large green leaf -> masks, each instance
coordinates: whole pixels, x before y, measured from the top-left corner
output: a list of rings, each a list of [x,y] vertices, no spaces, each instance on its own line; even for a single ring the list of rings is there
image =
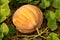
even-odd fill
[[[53,3],[52,3],[54,8],[60,9],[60,0],[54,0]]]
[[[4,21],[5,19],[6,21],[6,17],[4,16],[3,15],[0,19],[0,23]]]
[[[4,23],[1,25],[2,32],[6,35],[8,34],[9,30],[8,26]]]
[[[46,18],[48,22],[47,21],[47,25],[51,30],[52,31],[56,30],[57,28],[56,20],[56,16],[54,12],[52,11],[47,11],[45,14],[45,18]]]
[[[47,24],[51,31],[55,31],[57,28],[56,19],[52,20],[53,19],[48,19],[48,23]]]
[[[4,21],[5,19],[6,21],[6,18],[10,15],[10,11],[8,3],[3,3],[5,4],[0,5],[0,23]],[[5,1],[6,0],[4,0],[4,1]],[[1,0],[1,2],[2,2],[2,1]]]
[[[56,10],[56,13],[55,11],[57,21],[59,21],[60,23],[60,10]]]
[[[58,35],[57,34],[52,32],[52,34],[51,32],[47,38],[47,40],[59,40]]]
[[[7,3],[9,3],[9,0],[0,0],[0,1],[2,4]]]
[[[44,9],[50,6],[50,2],[47,0],[41,0],[40,6],[43,10]]]
[[[45,13],[45,18],[48,19],[53,19],[51,20],[56,19],[56,16],[54,12],[49,10]]]
[[[1,8],[1,15],[5,16],[9,16],[10,14],[10,8],[9,10],[8,5],[6,5],[5,8]],[[7,8],[6,9],[6,7],[7,7]]]

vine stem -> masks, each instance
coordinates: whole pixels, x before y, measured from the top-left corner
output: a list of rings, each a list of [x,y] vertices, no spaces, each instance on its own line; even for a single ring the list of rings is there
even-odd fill
[[[39,35],[18,35],[13,37],[27,37],[31,39],[35,38],[39,36],[45,39],[47,38],[41,35],[46,32],[48,28],[48,27],[43,30],[45,31],[40,32],[39,28],[36,28],[36,30],[38,34]]]
[[[39,33],[39,28],[36,29],[38,34],[39,35],[37,35],[32,38],[35,38],[39,36],[45,39],[47,38],[43,36],[40,36],[47,31],[46,30],[49,28],[47,27],[43,32]]]

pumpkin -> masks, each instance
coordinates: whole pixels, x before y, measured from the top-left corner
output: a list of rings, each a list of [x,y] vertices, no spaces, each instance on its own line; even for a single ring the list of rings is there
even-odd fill
[[[36,27],[40,27],[43,21],[43,14],[41,10],[37,7],[33,5],[27,4],[28,5],[24,5],[17,9],[13,16],[13,20],[12,18],[13,23],[16,27],[16,29],[22,33],[30,33],[35,31],[36,29]]]

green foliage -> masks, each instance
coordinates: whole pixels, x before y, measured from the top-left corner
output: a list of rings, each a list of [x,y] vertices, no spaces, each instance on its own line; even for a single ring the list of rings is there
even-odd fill
[[[58,37],[59,37],[60,40],[60,32]]]
[[[48,0],[50,3],[54,1],[52,0]]]
[[[11,0],[13,5],[13,7],[17,7],[20,6],[20,2],[21,4],[25,3],[29,3],[33,1],[34,0]]]
[[[60,9],[60,0],[54,0],[53,3],[52,3],[54,8],[59,9]]]
[[[4,23],[3,23],[0,28],[1,28],[3,33],[6,35],[8,34],[9,30],[8,26]]]
[[[52,31],[56,30],[57,29],[56,20],[53,20],[49,19],[47,24],[48,26],[51,30]]]
[[[56,10],[55,12],[57,21],[59,21],[60,23],[60,10]]]
[[[47,19],[48,23],[47,22],[48,27],[52,30],[50,31],[53,31],[57,29],[56,18],[55,13],[52,11],[47,11],[45,14],[45,18]]]
[[[6,16],[10,15],[10,10],[8,5],[6,4],[2,6],[1,7],[1,15]]]
[[[2,40],[2,39],[4,36],[2,32],[0,32],[0,40]],[[0,29],[1,31],[1,27]]]
[[[0,25],[0,40],[4,39],[3,40],[8,40],[8,37],[10,37],[16,34],[16,30],[12,24],[10,24],[7,26],[5,23],[3,23]],[[8,27],[9,26],[9,27]]]
[[[52,32],[52,34],[51,32],[47,38],[47,40],[59,40],[58,35],[57,34]]]
[[[47,0],[41,0],[40,7],[43,9],[45,9],[50,6],[50,2]]]
[[[41,1],[34,1],[30,2],[31,3],[29,4],[36,5]]]
[[[10,11],[8,3],[10,2],[7,0],[1,0],[1,1],[0,5],[1,3],[0,7],[0,11],[1,9],[0,14],[0,23],[4,21],[5,19],[6,21],[7,16],[11,15],[10,14]]]
[[[21,3],[28,3],[34,0],[18,0],[20,4]]]
[[[52,19],[52,20],[56,18],[55,13],[52,11],[48,10],[45,14],[45,17],[48,21],[48,19]]]
[[[12,3],[14,7],[17,7],[21,5],[19,4],[29,4],[36,5],[41,1],[39,0],[12,0]]]
[[[8,26],[4,23],[2,23],[3,21],[7,19],[10,14],[10,11],[8,3],[9,3],[9,0],[0,0],[0,40],[2,40],[5,34],[6,35],[7,35],[9,31],[9,30]]]
[[[8,26],[4,23],[3,22],[0,26],[0,39],[1,39],[5,36],[3,35],[7,35],[9,31],[9,30]]]
[[[9,26],[9,35],[11,36],[16,34],[16,30],[14,26],[11,24],[7,25]]]
[[[0,0],[1,4],[3,4],[6,3],[4,4],[9,3],[9,0]]]

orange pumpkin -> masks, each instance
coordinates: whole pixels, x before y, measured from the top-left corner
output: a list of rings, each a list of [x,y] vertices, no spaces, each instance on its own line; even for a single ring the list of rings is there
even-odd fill
[[[28,4],[23,6],[22,6],[18,9],[16,11],[13,16],[13,20],[12,18],[13,23],[16,27],[16,29],[20,31],[22,33],[30,33],[36,30],[36,27],[40,27],[43,21],[43,14],[41,10],[35,6],[33,5]]]

